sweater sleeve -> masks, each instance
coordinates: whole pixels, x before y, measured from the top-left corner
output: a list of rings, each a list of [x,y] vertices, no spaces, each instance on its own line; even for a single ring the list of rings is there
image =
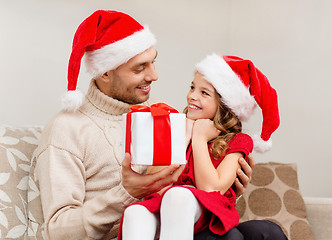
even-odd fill
[[[121,184],[114,186],[105,192],[97,193],[94,198],[85,201],[85,191],[86,175],[85,168],[81,160],[76,156],[68,151],[49,145],[39,156],[37,162],[37,171],[39,179],[42,204],[46,227],[46,233],[49,239],[101,239],[108,233],[116,221],[120,219],[125,207],[138,200],[128,194]]]

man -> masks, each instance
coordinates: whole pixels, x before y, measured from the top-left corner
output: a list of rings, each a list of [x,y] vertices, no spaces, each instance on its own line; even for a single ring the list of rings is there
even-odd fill
[[[148,28],[141,25],[131,17],[123,13],[112,11],[100,11],[95,12],[81,23],[76,32],[68,68],[68,91],[63,100],[63,106],[64,110],[46,125],[38,148],[36,169],[39,177],[40,188],[46,234],[49,239],[114,239],[117,234],[117,224],[125,208],[130,204],[174,182],[180,174],[180,169],[178,165],[172,165],[156,173],[149,175],[144,175],[146,167],[138,166],[131,166],[128,153],[123,159],[122,152],[122,114],[129,112],[131,105],[136,104],[150,105],[149,94],[151,87],[151,83],[158,79],[154,66],[154,61],[157,55],[154,45],[155,38]],[[88,92],[85,97],[76,89],[81,60],[84,54],[86,58],[87,68],[93,77]],[[247,184],[251,175],[251,168],[245,163],[243,167],[248,178],[243,172],[239,172],[241,181]],[[237,181],[238,191],[243,192],[245,187]]]

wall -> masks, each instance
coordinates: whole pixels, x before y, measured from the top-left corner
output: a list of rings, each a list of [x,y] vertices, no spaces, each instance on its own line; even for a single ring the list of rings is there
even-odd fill
[[[330,172],[332,164],[332,158],[329,152],[331,143],[330,136],[332,132],[332,108],[330,104],[332,100],[331,90],[332,84],[332,74],[331,70],[332,62],[332,2],[327,0],[281,1],[267,1],[254,0],[250,1],[232,1],[231,10],[230,53],[236,54],[253,59],[257,66],[266,73],[274,87],[278,90],[281,121],[281,126],[273,136],[274,147],[271,152],[257,156],[257,161],[297,162],[301,190],[305,196],[317,196],[332,197],[332,188],[327,187],[332,178]],[[249,128],[259,130],[253,121],[260,118],[260,111],[256,111],[256,115],[249,124]]]
[[[66,88],[66,70],[74,32],[82,20],[97,9],[113,9],[127,12],[142,23],[147,23],[158,39],[158,50],[157,69],[159,73],[159,81],[154,83],[152,96],[164,99],[180,110],[185,106],[185,95],[191,82],[193,65],[208,53],[231,54],[249,58],[269,77],[271,84],[278,90],[281,119],[281,126],[273,136],[274,145],[272,151],[263,155],[255,154],[257,162],[271,161],[284,162],[296,162],[298,166],[301,192],[306,196],[332,197],[332,189],[327,187],[327,183],[332,181],[332,175],[328,173],[332,166],[332,161],[329,151],[332,116],[330,104],[332,98],[329,92],[332,86],[331,79],[332,35],[332,3],[328,0],[307,0],[279,1],[253,0],[249,1],[213,0],[205,1],[195,0],[169,1],[153,0],[51,0],[47,1],[35,0],[0,0],[0,107],[1,111],[0,124],[19,126],[24,125],[44,125],[60,108],[60,99]],[[250,132],[261,131],[261,112],[257,108],[255,116],[244,126]],[[78,86],[85,92],[89,83],[89,77],[82,66]]]

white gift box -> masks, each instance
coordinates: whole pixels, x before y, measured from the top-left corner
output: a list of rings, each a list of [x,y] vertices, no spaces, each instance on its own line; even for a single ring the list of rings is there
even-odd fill
[[[143,165],[168,165],[177,163],[178,164],[186,164],[186,146],[185,142],[186,130],[185,126],[186,122],[186,118],[185,114],[179,113],[170,113],[166,116],[158,117],[156,118],[169,118],[169,124],[160,124],[156,127],[155,117],[152,116],[151,112],[132,112],[130,118],[131,124],[130,129],[131,133],[126,133],[129,128],[127,125],[127,114],[123,115],[124,130],[123,153],[126,151],[126,142],[129,134],[131,139],[130,150],[132,164]],[[171,136],[167,136],[169,132]],[[128,151],[128,145],[127,147],[127,153]]]

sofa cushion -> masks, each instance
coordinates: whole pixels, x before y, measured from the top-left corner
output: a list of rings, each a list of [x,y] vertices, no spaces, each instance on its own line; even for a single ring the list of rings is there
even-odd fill
[[[5,126],[0,126],[0,209],[0,239],[23,239],[27,236],[28,222],[28,216],[27,197],[28,181],[30,169],[30,161],[38,144],[38,140],[41,132],[41,127],[24,127],[16,128]]]
[[[29,211],[28,220],[28,237],[32,239],[46,239],[46,237],[44,229],[45,225],[44,221],[42,208],[40,196],[39,185],[38,177],[35,170],[36,162],[36,156],[34,155],[31,161],[31,166],[28,183],[28,207]]]
[[[251,220],[258,220],[263,219],[272,221],[278,224],[282,229],[289,240],[314,240],[315,238],[307,220],[305,204],[300,192],[297,176],[297,166],[295,163],[291,164],[271,163],[257,163],[254,169],[251,182],[242,198],[239,199],[237,203],[237,208],[240,215],[240,222]]]

